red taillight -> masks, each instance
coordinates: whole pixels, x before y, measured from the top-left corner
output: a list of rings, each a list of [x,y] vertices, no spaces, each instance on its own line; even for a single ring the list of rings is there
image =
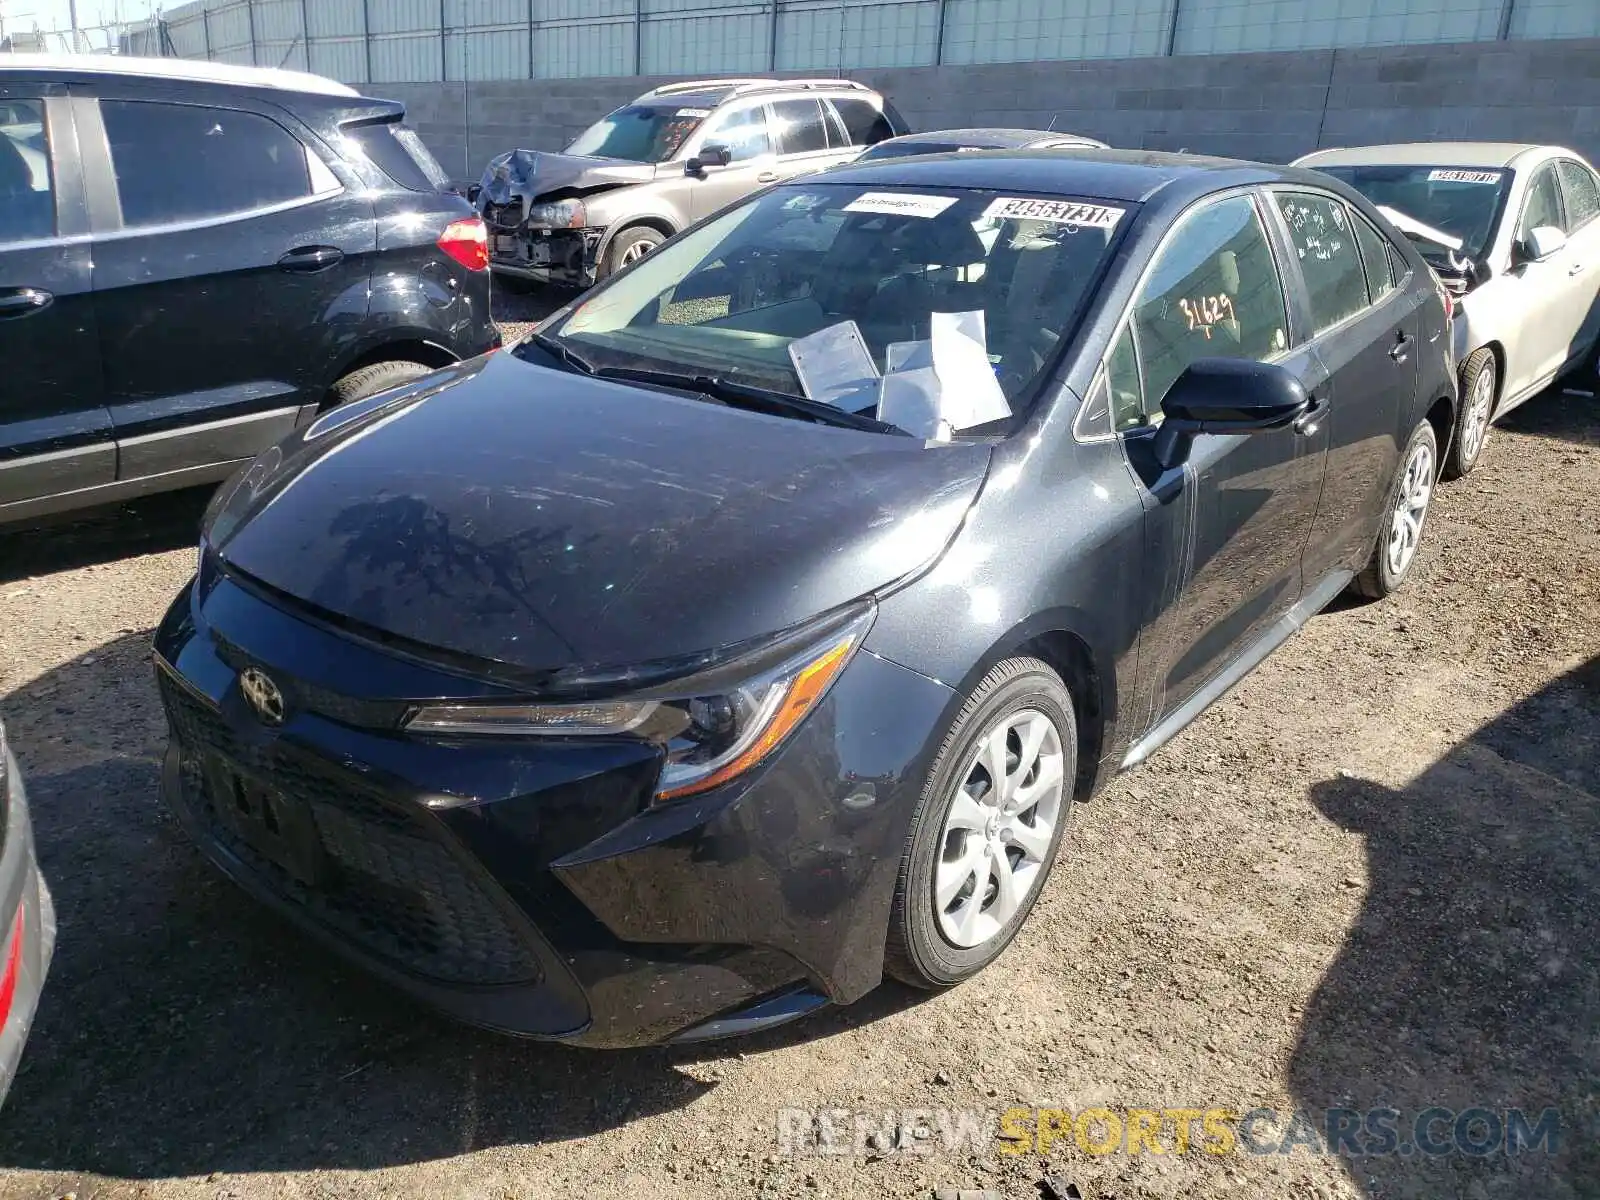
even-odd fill
[[[438,240],[438,247],[451,258],[471,271],[486,271],[489,265],[488,230],[482,218],[474,217],[454,221],[444,229]]]
[[[25,909],[19,905],[11,932],[10,944],[7,952],[3,976],[0,976],[0,1028],[3,1028],[9,1016],[14,998],[24,939],[24,925]]]

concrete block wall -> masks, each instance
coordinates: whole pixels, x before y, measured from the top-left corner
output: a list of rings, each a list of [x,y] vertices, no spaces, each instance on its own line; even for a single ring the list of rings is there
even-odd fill
[[[1282,163],[1316,147],[1399,140],[1470,139],[1554,142],[1600,159],[1600,39],[1570,39],[1128,59],[863,69],[848,73],[887,94],[916,129],[979,125],[1050,127],[1090,134],[1116,146],[1201,151]],[[490,156],[513,147],[558,150],[591,122],[666,78],[622,77],[374,86],[373,90],[407,103],[413,123],[452,176],[474,179]]]

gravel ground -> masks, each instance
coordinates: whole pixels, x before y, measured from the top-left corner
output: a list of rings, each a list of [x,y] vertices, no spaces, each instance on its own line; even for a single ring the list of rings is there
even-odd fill
[[[1335,605],[1157,757],[1086,809],[1032,920],[1008,955],[973,983],[933,998],[886,986],[863,1002],[748,1041],[687,1049],[597,1053],[506,1040],[447,1024],[351,972],[245,899],[201,862],[156,802],[164,730],[147,655],[150,630],[191,571],[198,498],[174,496],[80,528],[0,539],[0,705],[32,789],[40,853],[59,902],[60,948],[24,1064],[0,1121],[0,1194],[9,1197],[487,1197],[926,1196],[945,1186],[1035,1197],[1046,1171],[1087,1198],[1197,1196],[1560,1198],[1600,1195],[1595,1129],[1600,1020],[1600,765],[1600,409],[1588,398],[1550,393],[1501,425],[1475,475],[1440,492],[1415,577],[1401,595],[1376,606]],[[872,1110],[1123,1106],[1303,1110],[1377,1105],[1562,1109],[1559,1152],[1507,1158],[1171,1153],[1090,1155],[1068,1136],[1047,1157],[1004,1155],[993,1140],[947,1152],[938,1138],[875,1139],[864,1155],[779,1155],[777,1110],[791,1106]]]

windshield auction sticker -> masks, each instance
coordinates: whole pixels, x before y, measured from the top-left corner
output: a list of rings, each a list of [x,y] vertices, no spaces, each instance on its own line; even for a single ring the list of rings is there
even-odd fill
[[[1431,182],[1447,182],[1481,184],[1498,184],[1503,174],[1498,171],[1487,171],[1456,169],[1435,169],[1430,171],[1427,179]]]
[[[993,201],[983,213],[989,218],[1019,220],[1036,220],[1091,228],[1114,229],[1126,211],[1118,207],[1067,201],[1001,197]]]
[[[866,192],[845,206],[842,211],[856,213],[876,213],[922,217],[927,218],[935,217],[957,202],[957,197],[900,193]]]

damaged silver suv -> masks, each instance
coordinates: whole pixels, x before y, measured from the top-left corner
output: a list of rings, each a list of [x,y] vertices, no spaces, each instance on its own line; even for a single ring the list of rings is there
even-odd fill
[[[669,84],[652,90],[594,124],[560,154],[516,149],[490,161],[474,199],[490,228],[491,268],[502,280],[589,285],[640,258],[681,229],[766,185],[847,161],[875,143],[910,131],[903,119],[883,97],[858,82],[842,80],[726,79]]]

